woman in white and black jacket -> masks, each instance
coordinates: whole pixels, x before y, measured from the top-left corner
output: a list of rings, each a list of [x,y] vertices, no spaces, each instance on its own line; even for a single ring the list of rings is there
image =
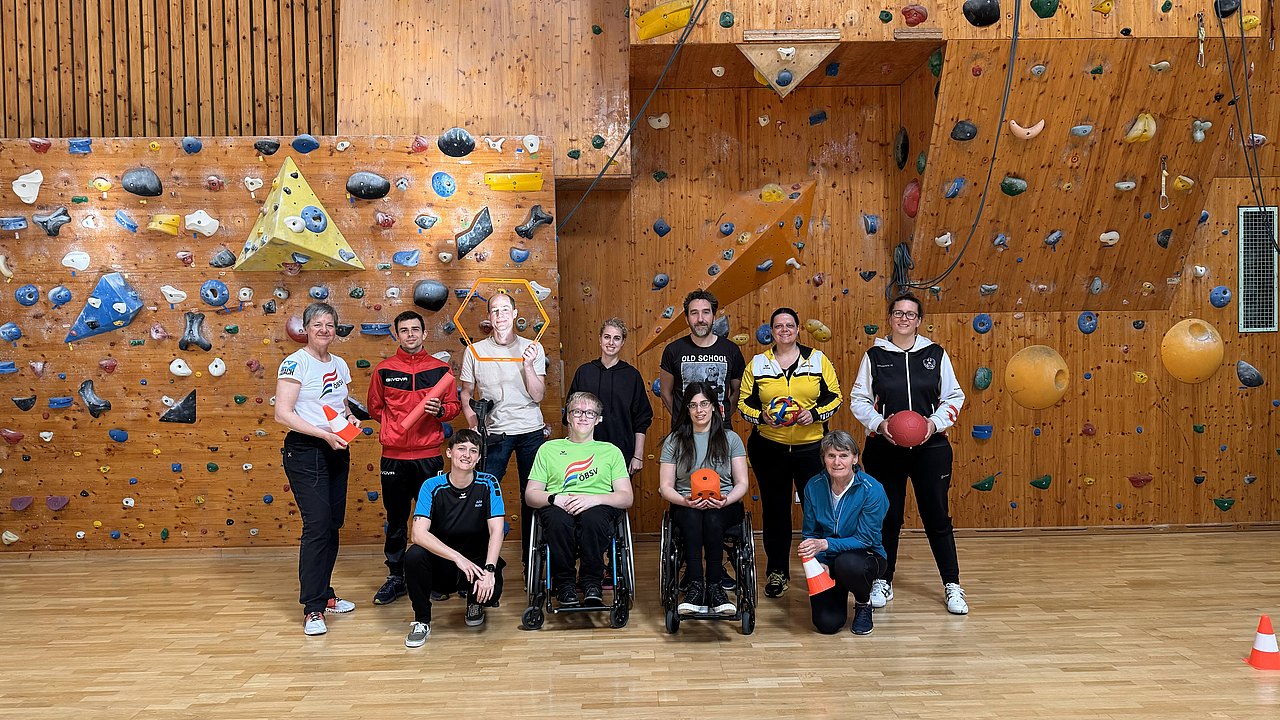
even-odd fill
[[[952,614],[967,614],[968,608],[960,581],[955,539],[948,506],[948,495],[952,474],[952,449],[944,432],[955,423],[965,398],[948,355],[940,346],[917,333],[925,312],[918,298],[910,294],[901,294],[889,304],[889,336],[878,339],[864,356],[851,393],[851,408],[857,420],[867,428],[868,438],[863,456],[866,471],[883,484],[890,503],[883,530],[883,542],[887,557],[887,572],[873,584],[871,599],[872,607],[882,607],[894,597],[892,585],[904,508],[907,479],[911,478],[917,505],[944,587],[945,606]],[[923,443],[910,449],[896,445],[885,421],[896,412],[911,409],[927,418],[930,432]]]

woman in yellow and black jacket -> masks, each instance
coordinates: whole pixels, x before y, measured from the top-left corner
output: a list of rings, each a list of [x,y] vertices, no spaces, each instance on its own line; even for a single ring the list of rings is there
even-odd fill
[[[744,419],[755,426],[748,440],[747,452],[759,486],[765,552],[767,557],[765,595],[779,598],[788,587],[791,556],[793,487],[803,503],[805,483],[823,470],[819,449],[820,442],[827,431],[827,421],[840,407],[842,399],[836,372],[829,358],[819,350],[798,344],[799,321],[795,310],[783,307],[776,310],[770,319],[774,346],[752,358],[742,378],[738,407]],[[794,403],[773,403],[780,398],[790,398]]]

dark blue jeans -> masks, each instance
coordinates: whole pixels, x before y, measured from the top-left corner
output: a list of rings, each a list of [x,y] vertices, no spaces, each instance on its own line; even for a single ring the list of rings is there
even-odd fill
[[[349,471],[349,450],[333,450],[326,442],[318,438],[291,431],[286,436],[282,450],[283,466],[302,519],[302,530],[298,568],[300,588],[300,601],[306,613],[325,611],[329,599],[337,597],[330,583],[339,548],[339,530],[344,525]]]
[[[527,504],[525,498],[525,491],[531,469],[538,450],[546,440],[541,428],[532,432],[517,434],[489,434],[483,471],[492,475],[501,482],[510,458],[514,452],[517,461],[518,483],[521,505],[521,539],[522,545],[521,562],[527,563],[532,518],[531,509]]]

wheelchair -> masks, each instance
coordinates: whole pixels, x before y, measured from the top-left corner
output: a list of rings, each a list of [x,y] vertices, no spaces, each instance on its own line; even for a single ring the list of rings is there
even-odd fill
[[[627,512],[623,511],[615,522],[609,547],[604,585],[607,589],[611,583],[611,603],[595,606],[585,605],[570,607],[560,607],[554,604],[552,599],[550,569],[550,549],[543,536],[543,530],[539,516],[535,512],[531,525],[531,541],[529,547],[526,582],[528,605],[522,616],[522,628],[528,630],[541,629],[547,614],[594,612],[609,612],[610,626],[620,629],[627,624],[634,597],[634,568],[631,529]]]
[[[684,547],[669,510],[664,513],[661,526],[660,565],[661,602],[665,612],[665,628],[668,633],[677,633],[682,620],[734,620],[739,622],[744,635],[751,635],[755,628],[757,596],[755,551],[750,512],[746,512],[741,523],[726,528],[725,535],[726,556],[730,561],[737,584],[733,592],[736,597],[737,613],[731,616],[703,613],[681,616],[678,611],[680,589],[680,576],[686,562]]]

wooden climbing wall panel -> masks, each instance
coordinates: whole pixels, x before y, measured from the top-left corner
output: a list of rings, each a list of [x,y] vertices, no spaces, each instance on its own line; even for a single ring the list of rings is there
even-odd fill
[[[0,137],[157,136],[322,133],[337,132],[336,32],[339,16],[339,0],[29,0],[0,0]]]
[[[339,132],[416,133],[423,127],[459,125],[477,134],[531,133],[549,137],[557,148],[557,177],[595,176],[624,137],[629,123],[625,0],[534,2],[530,0],[449,0],[431,3],[407,3],[396,0],[372,0],[357,12],[343,13],[340,57]],[[623,147],[608,174],[625,177],[630,173],[629,148]]]
[[[550,144],[535,155],[522,151],[519,137],[504,137],[500,152],[478,137],[475,150],[463,158],[445,157],[432,135],[414,152],[414,136],[322,136],[312,153],[297,152],[287,140],[273,156],[259,156],[252,138],[206,139],[198,154],[185,153],[178,138],[97,139],[88,155],[70,155],[65,140],[40,155],[24,140],[0,140],[0,217],[23,216],[29,227],[1,233],[0,249],[10,270],[0,308],[23,336],[0,351],[0,361],[12,362],[16,372],[0,374],[5,393],[0,426],[25,434],[16,444],[0,443],[0,525],[21,537],[9,550],[159,547],[165,529],[169,546],[295,545],[300,523],[278,459],[283,430],[271,417],[276,369],[283,358],[301,346],[285,333],[285,321],[306,309],[312,288],[324,288],[352,332],[333,346],[353,370],[352,394],[365,398],[373,364],[394,352],[397,344],[371,323],[389,323],[401,310],[416,309],[427,318],[427,350],[449,352],[456,371],[464,349],[450,321],[462,301],[454,295],[482,277],[530,279],[553,292],[543,304],[550,321],[542,338],[552,359],[544,410],[549,418],[558,416],[562,380],[557,360],[559,305],[554,227],[542,225],[527,240],[514,233],[536,204],[556,214]],[[361,272],[241,272],[209,265],[221,248],[238,254],[285,158],[292,157],[326,213],[367,269]],[[122,272],[145,305],[131,325],[69,344],[63,339],[103,273]],[[377,438],[361,438],[354,443],[345,542],[377,542],[383,536]],[[221,223],[211,238],[180,230],[176,237],[146,228],[153,215],[205,211]],[[523,192],[492,191],[482,180],[486,171],[541,172],[542,187]],[[163,194],[145,201],[121,188],[126,169],[151,167],[163,183]],[[375,172],[390,183],[389,195],[377,200],[352,199],[344,188],[355,171]],[[415,307],[412,294],[418,280],[438,279],[452,295],[444,309],[434,313]],[[484,207],[490,210],[494,233],[462,259],[454,236],[471,228]],[[180,401],[191,391],[198,393],[196,424],[160,423],[165,396]],[[186,311],[203,313],[209,351],[178,349]],[[11,189],[12,180],[38,168],[45,178],[33,205],[24,204]],[[71,218],[53,238],[30,219],[63,205]],[[112,408],[94,419],[77,391],[85,379]],[[220,310],[202,299],[203,282],[223,282],[231,300]],[[459,322],[473,338],[481,335],[484,304],[473,302]],[[524,290],[515,293],[530,337],[541,318]],[[87,268],[74,274],[62,261],[74,250],[88,254]],[[167,284],[188,295],[172,308],[159,289]],[[71,292],[71,301],[55,308],[49,293],[60,285]],[[178,357],[196,373],[182,378],[169,371]],[[45,505],[48,497],[70,497],[66,508],[55,513]],[[6,398],[34,396],[36,406],[26,411]],[[225,361],[226,374],[215,378],[208,367],[215,357]],[[33,505],[20,512],[13,510],[12,498],[33,497]],[[106,194],[90,186],[96,177],[112,181]],[[243,178],[261,178],[265,185],[251,194]],[[71,408],[50,408],[54,397],[72,398]],[[414,221],[421,215],[439,218],[426,230]],[[457,190],[445,198],[449,185],[438,173],[450,174]],[[206,184],[211,175],[226,183],[216,192]],[[253,291],[250,302],[239,304],[241,287]],[[388,229],[377,224],[379,213],[395,221]],[[116,429],[129,433],[122,443],[108,435]],[[139,223],[136,235],[122,226],[121,220]],[[157,340],[152,327],[161,326],[170,337]],[[511,472],[506,493],[518,497]],[[22,305],[29,284],[35,303]],[[110,372],[99,364],[110,358],[117,364]],[[289,293],[286,300],[272,295],[278,287]],[[192,253],[190,267],[178,255]],[[42,376],[30,364],[44,362]],[[496,287],[478,288],[487,297]]]
[[[979,224],[953,273],[937,283],[948,306],[956,311],[1168,308],[1204,199],[1207,181],[1213,177],[1228,136],[1215,130],[1200,144],[1193,140],[1191,122],[1200,118],[1223,128],[1229,97],[1222,54],[1209,53],[1207,68],[1197,68],[1195,40],[1153,39],[1116,41],[1028,41],[1019,44],[1005,126],[998,127],[1008,59],[1008,43],[971,41],[949,43],[913,247],[916,281],[929,283],[955,262],[979,212],[992,151],[998,132],[999,146]],[[1140,113],[1151,113],[1158,125],[1153,140],[1125,143],[1126,134]],[[1029,129],[1043,119],[1046,128],[1030,141],[1016,138],[1007,125],[1009,120]],[[1024,180],[1027,190],[1014,198],[1001,191],[1006,177]],[[976,128],[976,137],[965,142],[954,139],[964,121]],[[1161,203],[1161,158],[1167,158],[1166,203]],[[1196,183],[1188,190],[1177,190],[1176,178],[1184,175]],[[1114,230],[1120,241],[1108,247],[1099,238]],[[949,232],[954,244],[944,249],[934,241]],[[1119,182],[1135,182],[1133,191],[1116,189]],[[994,243],[999,234],[1007,237],[1007,250]],[[1161,72],[1149,67],[1164,61],[1170,68]],[[999,286],[993,293],[982,294],[983,284]],[[1167,230],[1167,249],[1156,241]],[[1048,241],[1060,230],[1056,246]]]
[[[928,153],[937,105],[938,80],[932,73],[928,64],[923,61],[899,88],[901,112],[901,131],[906,132],[905,165],[895,173],[892,198],[901,198],[911,180],[921,181],[928,164]],[[899,202],[884,214],[897,218],[898,242],[909,242],[915,227],[915,219],[904,214]]]

